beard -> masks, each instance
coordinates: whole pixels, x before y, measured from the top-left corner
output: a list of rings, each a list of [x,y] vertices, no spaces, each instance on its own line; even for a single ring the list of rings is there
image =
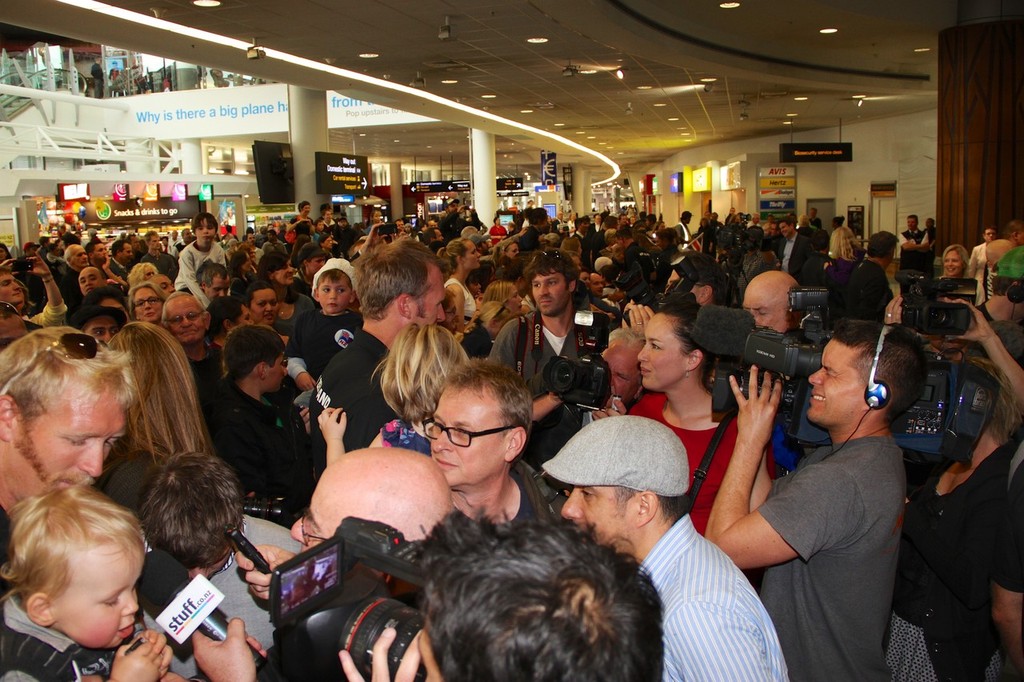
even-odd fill
[[[43,492],[79,485],[90,485],[95,481],[92,477],[80,471],[65,471],[54,473],[48,472],[33,443],[22,427],[21,432],[14,442],[14,446],[18,453],[30,466],[40,482],[43,486]]]

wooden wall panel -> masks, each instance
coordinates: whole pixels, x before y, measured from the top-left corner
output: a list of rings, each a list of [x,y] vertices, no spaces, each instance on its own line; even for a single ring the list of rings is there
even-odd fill
[[[996,224],[1001,229],[1011,219],[1024,217],[1024,21],[1003,21],[948,29],[939,34],[937,192],[936,217],[940,244],[962,243],[969,248],[980,242],[984,226]]]

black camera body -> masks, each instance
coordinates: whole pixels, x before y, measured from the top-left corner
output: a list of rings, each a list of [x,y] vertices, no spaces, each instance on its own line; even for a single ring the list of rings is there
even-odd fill
[[[902,324],[929,335],[959,336],[967,332],[973,319],[970,309],[962,304],[938,301],[937,297],[955,298],[974,303],[977,283],[973,278],[954,278],[932,279],[923,274],[913,270],[900,270],[895,276],[900,285],[904,300],[902,308]]]
[[[337,654],[342,649],[349,651],[364,677],[370,679],[373,645],[386,627],[394,627],[399,634],[388,652],[389,668],[393,677],[406,650],[423,625],[422,615],[414,608],[390,598],[384,583],[366,567],[374,568],[415,585],[423,585],[418,566],[420,544],[406,541],[401,533],[387,524],[349,517],[343,520],[332,538],[294,557],[273,570],[271,586],[271,618],[275,628],[275,643],[280,654],[281,672],[290,680],[339,680],[345,678]],[[422,668],[415,679],[422,680],[425,674]]]
[[[575,359],[558,356],[551,358],[543,369],[543,384],[545,389],[558,395],[564,402],[574,404],[585,409],[598,410],[604,406],[611,394],[610,369],[606,361],[598,353],[591,353]]]
[[[247,497],[242,500],[243,513],[253,517],[271,521],[280,525],[290,526],[293,520],[285,509],[283,497]]]
[[[12,274],[16,275],[29,273],[32,269],[33,266],[31,258],[27,257],[15,258],[11,265]]]
[[[639,262],[634,262],[629,268],[622,271],[613,282],[613,286],[622,292],[628,301],[638,305],[643,305],[656,308],[657,302],[657,293],[650,285]]]

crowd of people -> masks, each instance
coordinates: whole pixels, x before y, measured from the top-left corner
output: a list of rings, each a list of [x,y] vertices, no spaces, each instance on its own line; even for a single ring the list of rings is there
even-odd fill
[[[373,647],[372,679],[412,680],[421,664],[434,679],[841,680],[998,679],[1005,661],[1024,674],[1024,476],[1016,468],[1024,401],[1024,284],[1024,220],[985,230],[977,248],[951,245],[938,252],[934,223],[909,216],[905,233],[875,232],[863,243],[837,218],[827,230],[816,215],[776,217],[706,214],[691,233],[689,211],[670,227],[653,215],[586,215],[564,220],[532,207],[489,227],[455,199],[435,221],[354,224],[302,201],[292,223],[235,239],[207,212],[165,243],[156,231],[107,243],[90,233],[41,240],[0,261],[0,529],[4,619],[0,632],[0,679],[58,679],[175,680],[203,674],[210,680],[281,679],[281,659],[267,611],[272,579],[223,535],[226,527],[241,528],[272,569],[333,537],[343,518],[384,521],[421,546],[423,629],[390,672],[387,652],[397,634],[386,628]],[[985,422],[970,444],[925,472],[906,463],[892,424],[920,399],[927,374],[940,358],[991,377]],[[183,645],[157,634],[160,605],[137,598],[134,589],[150,549],[163,551],[227,595],[220,608],[234,619],[221,643],[197,635]],[[781,377],[752,365],[725,372],[756,328],[800,339],[800,317],[789,296],[816,287],[828,298],[819,363],[800,376]],[[901,269],[955,282],[971,324],[953,334],[923,335],[892,277],[897,258]],[[820,442],[799,442],[786,425],[798,409],[826,435]],[[358,651],[329,654],[338,676],[362,680]],[[737,407],[723,415],[714,406],[723,388]],[[258,671],[249,644],[272,661]]]

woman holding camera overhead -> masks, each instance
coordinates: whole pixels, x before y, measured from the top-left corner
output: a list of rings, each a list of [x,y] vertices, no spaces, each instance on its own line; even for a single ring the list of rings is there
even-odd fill
[[[629,411],[630,415],[647,417],[665,424],[674,431],[686,447],[691,475],[699,468],[718,426],[712,417],[712,384],[716,357],[698,346],[692,336],[699,306],[688,295],[671,295],[663,301],[657,313],[646,307],[635,308],[630,312],[631,326],[645,335],[645,344],[639,355],[640,371],[645,394]],[[728,466],[729,459],[734,448],[737,434],[736,421],[732,420],[725,428],[690,513],[695,527],[703,536],[714,500]]]

